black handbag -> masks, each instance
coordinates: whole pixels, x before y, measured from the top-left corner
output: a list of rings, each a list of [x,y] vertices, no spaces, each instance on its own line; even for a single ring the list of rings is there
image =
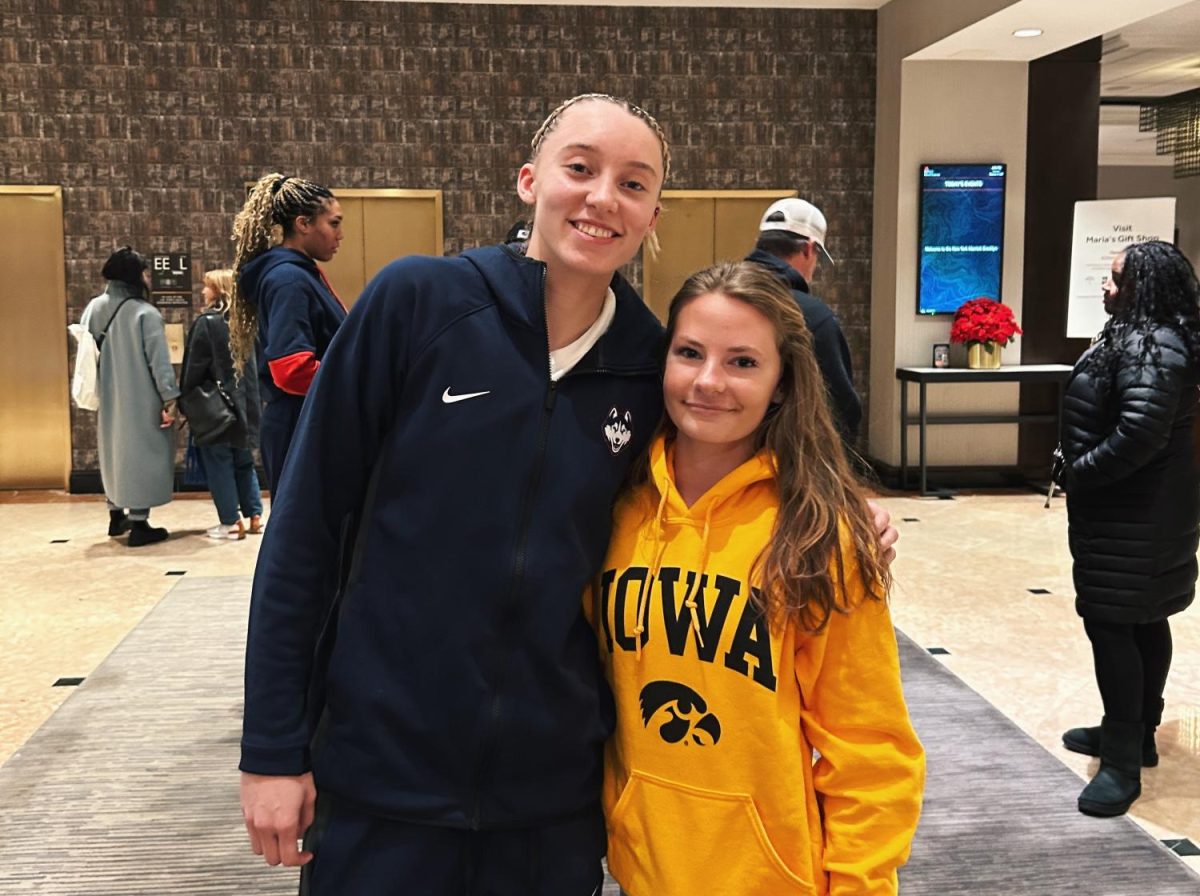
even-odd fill
[[[178,404],[188,422],[192,438],[197,445],[213,444],[239,420],[234,402],[220,381],[206,380],[179,398]]]

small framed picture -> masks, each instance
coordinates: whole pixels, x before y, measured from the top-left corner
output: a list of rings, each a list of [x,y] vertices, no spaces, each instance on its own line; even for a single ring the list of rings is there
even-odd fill
[[[949,366],[950,345],[940,343],[933,345],[932,354],[932,366],[936,368],[945,368]]]

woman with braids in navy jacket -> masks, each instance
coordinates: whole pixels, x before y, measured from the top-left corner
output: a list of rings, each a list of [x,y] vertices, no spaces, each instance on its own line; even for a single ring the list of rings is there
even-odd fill
[[[1122,815],[1141,793],[1140,768],[1158,764],[1154,733],[1162,718],[1164,690],[1173,650],[1168,618],[1189,606],[1194,596],[1200,535],[1200,479],[1194,454],[1193,427],[1200,374],[1200,288],[1190,262],[1171,244],[1154,241],[1129,246],[1114,259],[1111,278],[1105,282],[1104,308],[1112,315],[1094,344],[1079,360],[1064,393],[1062,447],[1066,463],[1064,480],[1077,609],[1091,643],[1104,716],[1100,726],[1069,729],[1062,737],[1067,749],[1101,758],[1099,770],[1079,796],[1078,809],[1091,816]]]
[[[259,446],[271,496],[276,493],[283,464],[305,397],[330,342],[347,312],[317,264],[332,259],[343,237],[341,205],[328,189],[305,179],[273,173],[259,178],[233,225],[235,285],[230,307],[231,348],[235,366],[241,372],[256,351],[263,408]]]

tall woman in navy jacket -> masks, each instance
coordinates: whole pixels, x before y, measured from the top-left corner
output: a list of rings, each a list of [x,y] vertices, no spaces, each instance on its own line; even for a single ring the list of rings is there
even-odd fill
[[[347,312],[317,264],[332,259],[342,239],[342,209],[329,189],[304,179],[273,173],[260,177],[234,222],[235,260],[235,286],[230,307],[231,350],[235,366],[241,371],[256,352],[263,408],[261,423],[260,449],[270,492],[276,494],[283,465],[307,392],[333,337]]]
[[[1100,727],[1070,729],[1063,738],[1066,748],[1101,758],[1099,770],[1079,797],[1078,808],[1086,814],[1109,816],[1123,814],[1140,794],[1140,769],[1158,764],[1154,732],[1163,717],[1163,693],[1171,661],[1172,643],[1168,618],[1192,603],[1197,575],[1197,546],[1200,539],[1200,478],[1194,453],[1193,428],[1200,371],[1200,288],[1190,263],[1174,246],[1158,241],[1132,245],[1117,256],[1105,288],[1105,307],[1112,315],[1095,343],[1077,363],[1064,393],[1062,446],[1066,464],[1064,481],[1077,608],[1091,643],[1104,716]]]
[[[608,544],[611,504],[630,462],[650,437],[662,409],[657,354],[662,328],[617,270],[634,256],[656,221],[669,156],[661,132],[646,112],[609,97],[588,97],[556,109],[534,139],[532,158],[518,173],[518,195],[537,209],[528,245],[472,249],[455,258],[408,257],[390,264],[372,280],[335,338],[302,413],[256,568],[247,649],[242,804],[253,847],[272,864],[305,865],[309,892],[342,896],[408,891],[434,896],[478,892],[527,896],[591,896],[599,888],[605,839],[599,802],[603,745],[613,716],[581,597]],[[340,593],[328,586],[340,569]],[[304,852],[295,842],[308,829]]]
[[[518,195],[536,210],[528,245],[475,248],[455,258],[408,257],[389,264],[371,281],[334,340],[304,408],[256,569],[247,642],[245,714],[241,756],[243,812],[253,848],[271,864],[305,865],[305,893],[346,896],[406,891],[431,896],[485,892],[499,896],[590,896],[600,890],[605,839],[600,804],[603,744],[614,717],[581,596],[607,550],[612,502],[632,460],[648,441],[662,410],[657,356],[663,329],[619,272],[654,229],[670,156],[662,131],[645,111],[612,97],[588,95],[564,103],[539,128],[517,180]]]

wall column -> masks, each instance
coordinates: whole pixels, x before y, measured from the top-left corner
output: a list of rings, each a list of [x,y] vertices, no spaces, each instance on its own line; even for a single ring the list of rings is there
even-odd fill
[[[1088,345],[1088,339],[1067,339],[1066,334],[1074,202],[1097,198],[1101,38],[1096,38],[1029,63],[1025,209],[1023,335],[1022,364],[1073,363]],[[1021,427],[1018,452],[1020,466],[1030,473],[1045,473],[1058,435],[1048,426]],[[1020,413],[1054,413],[1058,392],[1052,385],[1034,384],[1020,387]]]

